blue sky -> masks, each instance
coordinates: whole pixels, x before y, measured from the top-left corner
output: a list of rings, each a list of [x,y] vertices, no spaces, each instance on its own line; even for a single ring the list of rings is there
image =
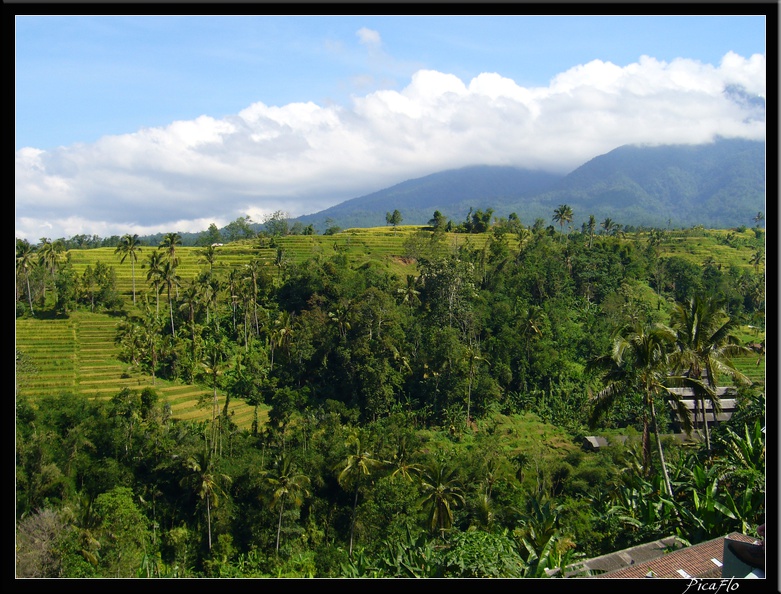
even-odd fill
[[[693,16],[688,17],[552,16],[303,16],[272,17],[222,16],[16,16],[16,234],[33,241],[85,233],[101,235],[203,230],[213,221],[220,226],[246,214],[256,221],[279,209],[296,217],[410,178],[470,164],[501,164],[568,172],[589,159],[627,143],[708,142],[716,135],[764,138],[764,117],[724,99],[724,87],[738,87],[748,96],[765,95],[765,16]]]

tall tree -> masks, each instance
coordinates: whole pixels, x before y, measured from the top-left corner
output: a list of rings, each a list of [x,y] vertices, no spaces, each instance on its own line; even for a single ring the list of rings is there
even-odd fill
[[[35,315],[33,310],[32,295],[30,285],[30,272],[35,265],[34,256],[35,253],[30,243],[25,240],[17,242],[16,257],[16,266],[17,272],[21,271],[24,276],[26,284],[29,307],[32,315]]]
[[[349,542],[349,555],[352,559],[355,523],[359,491],[364,479],[371,475],[372,471],[380,467],[383,462],[374,458],[372,453],[366,450],[359,435],[352,435],[347,445],[354,449],[341,464],[338,479],[339,484],[345,488],[353,487],[354,497]]]
[[[208,264],[208,271],[210,275],[213,273],[213,270],[216,259],[216,251],[215,246],[210,244],[205,247],[204,249],[200,250],[199,254],[201,257],[201,261],[202,261]]]
[[[136,300],[135,275],[134,268],[138,258],[138,253],[143,250],[140,245],[138,234],[125,234],[118,245],[115,250],[115,254],[120,255],[120,263],[124,263],[125,260],[129,258],[131,265],[133,303],[135,306]]]
[[[272,489],[271,508],[277,507],[279,511],[276,541],[276,555],[279,551],[283,515],[286,501],[297,507],[303,503],[303,499],[310,494],[308,487],[311,480],[305,475],[298,473],[290,456],[284,455],[277,460],[272,469],[264,472],[263,476],[264,482]]]
[[[672,329],[660,324],[648,325],[638,324],[626,327],[614,340],[611,353],[588,362],[587,371],[599,371],[605,387],[592,396],[593,405],[590,422],[592,426],[620,399],[637,394],[641,395],[643,433],[642,437],[643,463],[645,471],[650,476],[651,466],[651,451],[650,432],[653,428],[667,494],[673,496],[672,488],[665,461],[657,415],[656,402],[664,404],[664,397],[672,399],[686,431],[692,430],[690,414],[678,393],[668,388],[668,383],[710,392],[710,388],[702,382],[694,378],[671,376],[673,365],[670,359],[675,347],[676,335]]]
[[[420,486],[423,493],[421,504],[428,509],[429,525],[432,532],[438,531],[443,538],[445,531],[452,527],[454,516],[453,509],[459,505],[464,504],[465,500],[463,485],[457,477],[455,468],[435,459],[426,464],[423,469]]]
[[[160,249],[162,249],[167,256],[168,260],[175,266],[179,263],[176,253],[176,247],[182,245],[182,238],[179,233],[173,232],[165,234],[159,245]]]
[[[587,225],[588,235],[589,233],[589,248],[592,247],[593,238],[596,227],[596,220],[594,215],[590,215]]]
[[[401,223],[403,219],[401,214],[399,210],[395,209],[393,213],[387,212],[386,215],[386,223],[393,226],[394,230],[394,237],[396,234],[396,227]]]
[[[59,262],[60,256],[64,249],[62,242],[58,240],[53,242],[48,238],[41,238],[41,245],[38,251],[40,264],[44,269],[48,271],[54,285],[55,276]],[[45,285],[44,283],[43,298],[45,302]]]
[[[172,337],[176,337],[173,309],[173,300],[172,291],[175,287],[177,292],[181,282],[181,278],[177,271],[177,267],[171,259],[164,261],[161,267],[161,278],[167,289]]]
[[[211,515],[211,509],[219,506],[219,496],[225,494],[220,483],[230,483],[231,479],[228,475],[216,472],[211,454],[207,448],[198,454],[187,457],[184,464],[189,473],[181,481],[182,486],[191,486],[199,497],[205,504],[206,509],[209,552],[212,548]]]
[[[707,450],[711,449],[708,421],[705,412],[705,398],[710,399],[714,420],[721,407],[716,391],[718,377],[725,374],[740,383],[747,384],[751,381],[733,365],[731,357],[749,354],[750,350],[740,344],[738,339],[731,333],[737,328],[737,322],[728,316],[722,302],[713,297],[706,297],[698,293],[686,302],[676,302],[671,317],[671,326],[676,330],[679,349],[676,360],[680,372],[707,383],[711,390],[707,391],[698,390],[697,395],[699,399]]]
[[[754,253],[750,258],[749,263],[755,268],[755,272],[759,273],[759,268],[765,260],[765,256],[763,248],[757,248]]]
[[[553,221],[559,223],[562,233],[563,231],[563,225],[572,221],[573,217],[573,212],[571,207],[567,204],[563,204],[554,210]]]
[[[159,313],[159,297],[161,289],[164,284],[163,264],[164,260],[164,255],[160,250],[156,250],[148,255],[147,260],[142,266],[148,268],[146,279],[152,286],[155,293],[156,301],[156,312]]]
[[[213,387],[212,410],[211,451],[212,455],[217,454],[217,423],[218,395],[219,377],[223,375],[225,362],[227,355],[227,345],[222,341],[216,341],[210,338],[204,347],[204,354],[202,365],[205,372],[210,379]]]

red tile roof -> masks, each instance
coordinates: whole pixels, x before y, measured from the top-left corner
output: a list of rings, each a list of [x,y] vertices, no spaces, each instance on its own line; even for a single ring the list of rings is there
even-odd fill
[[[623,568],[594,576],[592,578],[642,578],[646,577],[667,578],[720,578],[723,561],[724,537],[719,538],[676,550],[645,562],[631,564]],[[758,539],[739,533],[731,533],[725,538],[753,543]]]

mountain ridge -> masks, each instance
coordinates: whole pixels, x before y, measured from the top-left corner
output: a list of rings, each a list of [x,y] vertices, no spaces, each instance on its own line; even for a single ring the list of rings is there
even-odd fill
[[[404,224],[427,224],[436,209],[456,225],[464,220],[470,209],[492,209],[494,217],[506,217],[513,212],[528,226],[540,217],[548,223],[559,204],[568,204],[573,210],[572,227],[578,227],[592,215],[599,221],[609,218],[622,225],[654,227],[703,225],[712,228],[729,228],[749,223],[757,213],[765,211],[765,142],[737,139],[719,139],[709,144],[644,146],[624,145],[591,159],[565,175],[508,166],[476,165],[442,171],[402,182],[370,194],[350,199],[316,213],[291,219],[305,225],[313,224],[320,233],[329,225],[343,228],[383,226],[387,211],[400,210]]]

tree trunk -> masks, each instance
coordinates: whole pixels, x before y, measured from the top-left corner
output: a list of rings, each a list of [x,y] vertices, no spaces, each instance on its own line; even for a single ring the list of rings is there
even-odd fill
[[[705,399],[703,396],[701,399],[702,409],[702,413],[703,425],[706,442],[706,448],[709,452],[711,449],[710,439],[709,432],[709,428],[706,409],[706,404]],[[715,419],[715,408],[713,413]]]
[[[667,492],[671,499],[673,498],[673,493],[669,477],[663,452],[662,444],[657,421],[653,399],[650,400],[650,408],[658,450],[662,472]]]
[[[210,513],[210,499],[208,493],[206,497],[207,511],[207,517],[208,539],[208,545],[210,552],[212,548],[211,530]]]
[[[283,515],[283,500],[280,500],[280,509],[278,521],[278,526],[276,542],[276,553],[278,556],[279,547],[280,543],[281,527]]]
[[[26,277],[27,288],[28,296],[28,300],[31,312],[33,316],[35,315],[33,309],[32,299],[29,280],[29,274],[27,274]]]
[[[349,556],[352,560],[353,540],[355,524],[356,514],[357,509],[358,491],[359,483],[360,482],[356,481],[356,485],[353,510],[351,525],[349,547]]]

